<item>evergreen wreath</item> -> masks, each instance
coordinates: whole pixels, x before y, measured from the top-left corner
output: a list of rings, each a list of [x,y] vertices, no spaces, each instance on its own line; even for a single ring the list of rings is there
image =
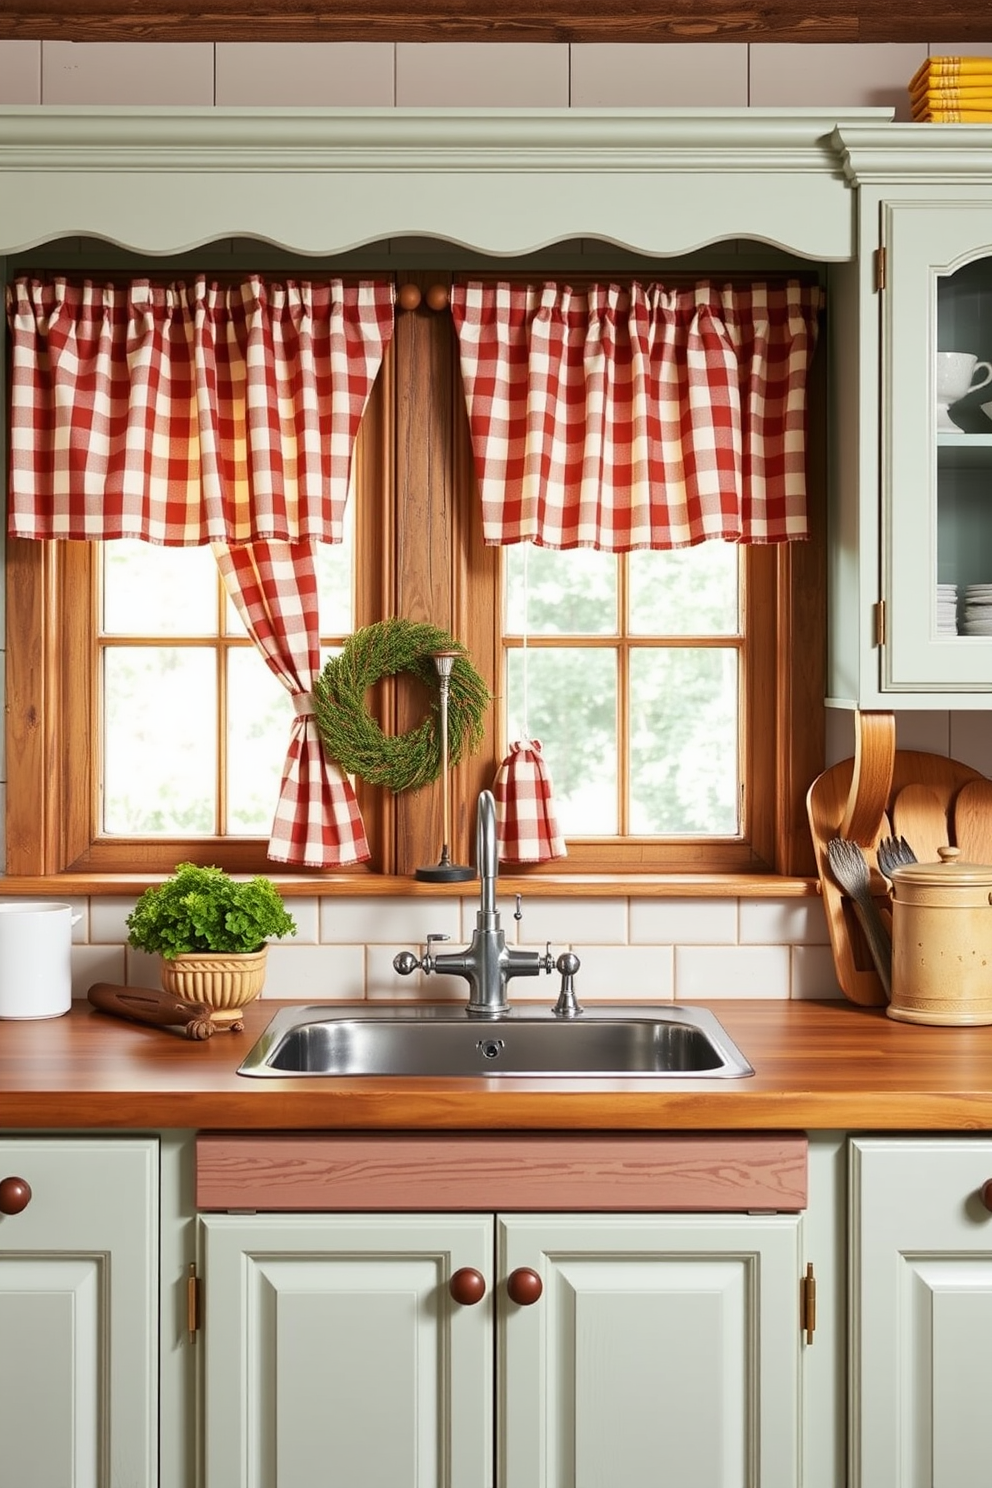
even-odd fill
[[[346,771],[371,784],[387,787],[394,792],[419,788],[437,779],[441,772],[440,703],[435,700],[431,715],[416,728],[400,736],[386,736],[365,706],[366,690],[383,677],[406,671],[420,679],[440,699],[439,678],[432,659],[435,652],[458,651],[450,676],[448,708],[449,764],[457,764],[463,755],[476,749],[482,741],[484,712],[491,699],[487,687],[457,640],[435,626],[394,617],[359,629],[346,642],[340,655],[329,659],[313,684],[314,716],[325,753]]]

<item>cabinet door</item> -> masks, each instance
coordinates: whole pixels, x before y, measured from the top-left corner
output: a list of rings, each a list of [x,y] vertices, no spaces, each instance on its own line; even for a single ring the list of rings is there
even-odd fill
[[[927,198],[882,203],[881,233],[887,252],[887,286],[883,300],[882,455],[883,594],[887,603],[882,685],[884,690],[947,693],[992,693],[992,586],[992,538],[992,420],[981,408],[992,399],[992,354],[992,204]],[[959,384],[963,393],[970,377],[976,390],[948,403]]]
[[[500,1217],[497,1222],[501,1307],[498,1392],[499,1488],[780,1488],[800,1485],[800,1216],[517,1216]],[[518,1268],[531,1268],[543,1279],[543,1292],[533,1305],[516,1305],[505,1296],[506,1279]]]
[[[412,1488],[489,1488],[492,1483],[492,1313],[493,1221],[490,1215],[272,1215],[253,1217],[213,1215],[201,1217],[204,1289],[203,1354],[205,1482],[208,1488]],[[463,1266],[477,1269],[487,1281],[486,1295],[474,1305],[459,1305],[449,1296],[448,1281]]]
[[[992,1176],[992,1141],[948,1138],[910,1139],[858,1139],[851,1143],[851,1210],[852,1488],[962,1488],[990,1481],[987,1429],[992,1382],[992,1215],[980,1199],[982,1187]]]
[[[15,1139],[0,1139],[0,1179],[16,1176],[28,1183],[32,1195],[22,1212],[0,1216],[0,1480],[20,1488],[153,1488],[157,1483],[158,1353],[157,1141],[143,1138]]]

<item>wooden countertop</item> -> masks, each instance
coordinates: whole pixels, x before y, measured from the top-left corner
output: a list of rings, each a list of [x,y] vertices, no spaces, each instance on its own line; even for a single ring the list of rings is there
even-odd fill
[[[739,1080],[457,1080],[280,1078],[254,1079],[237,1076],[236,1066],[281,1004],[273,1000],[247,1007],[245,1033],[192,1042],[171,1031],[128,1023],[78,1004],[62,1019],[0,1022],[0,1128],[320,1130],[344,1129],[749,1130],[767,1129],[992,1130],[992,1028],[936,1028],[893,1022],[883,1012],[843,1002],[717,1001],[709,1005],[754,1067],[755,1076]]]

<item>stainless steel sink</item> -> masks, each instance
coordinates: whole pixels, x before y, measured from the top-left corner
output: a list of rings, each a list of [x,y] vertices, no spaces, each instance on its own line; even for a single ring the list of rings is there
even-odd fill
[[[239,1074],[268,1077],[305,1076],[414,1076],[467,1078],[530,1077],[589,1077],[740,1078],[754,1071],[711,1012],[703,1009],[638,1005],[588,1007],[575,1019],[556,1018],[548,1007],[518,1006],[500,1017],[472,1017],[457,1005],[360,1006],[290,1006],[277,1013],[239,1068]]]

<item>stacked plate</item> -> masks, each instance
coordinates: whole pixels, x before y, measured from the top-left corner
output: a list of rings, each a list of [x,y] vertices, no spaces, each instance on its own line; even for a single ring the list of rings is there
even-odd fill
[[[977,635],[992,636],[992,584],[976,584],[966,586],[964,612],[961,632],[966,635]]]
[[[936,618],[938,635],[957,635],[957,586],[952,583],[937,583],[937,595]]]

